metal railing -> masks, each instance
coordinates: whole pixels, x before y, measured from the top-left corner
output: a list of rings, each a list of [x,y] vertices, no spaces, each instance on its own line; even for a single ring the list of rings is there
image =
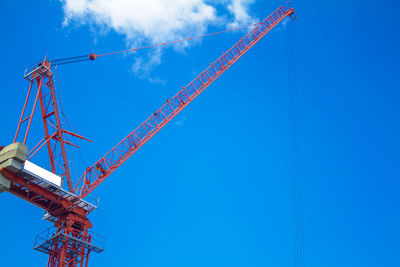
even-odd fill
[[[98,252],[102,252],[104,249],[105,237],[95,233],[91,231],[88,231],[88,236],[83,236],[85,235],[79,234],[74,236],[67,234],[64,229],[58,231],[55,227],[50,227],[37,235],[35,239],[34,245],[34,249],[42,252],[48,254],[52,246],[60,241],[65,243],[68,242],[76,244],[80,247],[84,247],[91,251]]]

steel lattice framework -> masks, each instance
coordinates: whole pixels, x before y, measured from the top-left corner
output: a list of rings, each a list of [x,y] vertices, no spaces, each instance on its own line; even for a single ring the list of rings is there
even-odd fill
[[[286,17],[294,14],[294,9],[281,6],[245,36],[239,40],[236,44],[213,63],[204,71],[185,87],[169,100],[134,131],[112,149],[108,153],[86,170],[78,182],[74,189],[83,199],[92,191],[114,171],[139,149],[145,143],[174,117],[206,88],[263,37],[280,22]]]
[[[45,58],[27,70],[25,77],[30,83],[29,89],[18,125],[14,143],[18,140],[20,132],[25,128],[25,133],[22,143],[26,143],[34,113],[39,101],[45,135],[43,139],[26,155],[6,159],[8,163],[16,161],[12,164],[4,165],[5,161],[6,148],[0,146],[0,182],[6,179],[8,184],[6,188],[0,183],[0,192],[5,190],[43,209],[47,212],[46,218],[54,223],[55,227],[38,235],[36,239],[34,248],[49,255],[48,267],[87,267],[90,252],[103,252],[103,238],[88,231],[93,226],[88,218],[89,213],[97,208],[97,204],[87,201],[87,196],[134,153],[202,92],[264,36],[285,18],[294,14],[294,9],[281,6],[240,40],[198,76],[155,112],[143,123],[93,165],[87,169],[74,186],[70,174],[66,149],[67,145],[74,145],[66,139],[66,135],[87,140],[79,135],[63,129],[60,116],[54,85],[51,60]],[[44,146],[47,147],[52,173],[60,176],[67,181],[67,190],[53,184],[25,170],[21,166]],[[33,103],[31,111],[28,111],[29,102]]]
[[[16,142],[23,126],[25,129],[25,134],[23,140],[24,145],[27,140],[36,107],[39,99],[45,135],[43,139],[29,152],[28,159],[32,158],[42,147],[46,145],[49,156],[51,171],[55,174],[61,175],[62,179],[67,181],[68,188],[72,193],[73,187],[66,150],[66,145],[78,146],[66,140],[64,135],[66,134],[86,140],[91,141],[81,136],[62,128],[61,120],[54,86],[53,73],[51,69],[51,63],[46,58],[27,68],[24,78],[30,82],[30,84],[27,95],[18,125],[14,140]],[[31,112],[27,109],[29,102],[33,102]],[[35,98],[31,93],[36,90]]]

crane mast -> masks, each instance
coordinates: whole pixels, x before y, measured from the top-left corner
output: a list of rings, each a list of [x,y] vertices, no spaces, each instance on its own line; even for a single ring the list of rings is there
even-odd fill
[[[231,48],[214,62],[205,70],[186,86],[181,89],[174,97],[169,100],[159,109],[155,112],[144,122],[124,139],[99,160],[86,170],[74,188],[74,189],[83,199],[100,184],[143,145],[181,111],[194,99],[234,63],[254,45],[281,21],[286,17],[294,14],[294,9],[281,6],[240,40]]]
[[[285,18],[294,14],[294,9],[281,6],[242,38],[231,48],[209,66],[186,86],[170,99],[137,128],[99,160],[86,170],[74,186],[70,175],[66,150],[67,145],[77,146],[67,140],[67,136],[89,140],[77,134],[63,129],[57,104],[56,96],[53,79],[52,61],[45,58],[30,68],[24,77],[31,83],[19,122],[13,144],[6,147],[0,146],[0,192],[7,191],[41,208],[47,212],[45,219],[53,222],[55,227],[38,234],[33,248],[49,255],[47,267],[87,267],[90,252],[103,252],[104,238],[88,231],[93,226],[87,216],[97,208],[97,203],[89,201],[88,195],[171,120],[264,36]],[[26,143],[33,116],[38,102],[40,107],[45,134],[44,138],[29,152]],[[47,147],[50,161],[51,173],[28,161],[37,153],[42,147]],[[31,99],[34,103],[31,111],[27,111],[27,104]],[[24,128],[25,132],[21,143],[17,142]],[[68,190],[63,189],[62,180],[66,180]]]

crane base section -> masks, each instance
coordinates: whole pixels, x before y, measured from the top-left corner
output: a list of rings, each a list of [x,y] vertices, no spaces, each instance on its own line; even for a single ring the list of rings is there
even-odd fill
[[[104,237],[87,230],[93,226],[87,218],[71,213],[60,218],[55,224],[56,228],[50,228],[41,233],[35,238],[34,249],[49,255],[48,267],[87,267],[88,265],[89,253],[94,252],[101,253],[104,249]]]

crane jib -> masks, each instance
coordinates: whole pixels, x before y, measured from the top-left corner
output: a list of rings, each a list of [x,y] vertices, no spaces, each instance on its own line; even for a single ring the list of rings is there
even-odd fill
[[[149,118],[98,161],[86,170],[74,188],[74,192],[78,194],[83,198],[85,197],[93,190],[155,134],[216,79],[238,59],[245,53],[267,33],[286,17],[291,16],[295,9],[281,6],[240,40],[231,48],[186,86],[181,89],[174,97],[166,101],[164,105],[150,116]]]

